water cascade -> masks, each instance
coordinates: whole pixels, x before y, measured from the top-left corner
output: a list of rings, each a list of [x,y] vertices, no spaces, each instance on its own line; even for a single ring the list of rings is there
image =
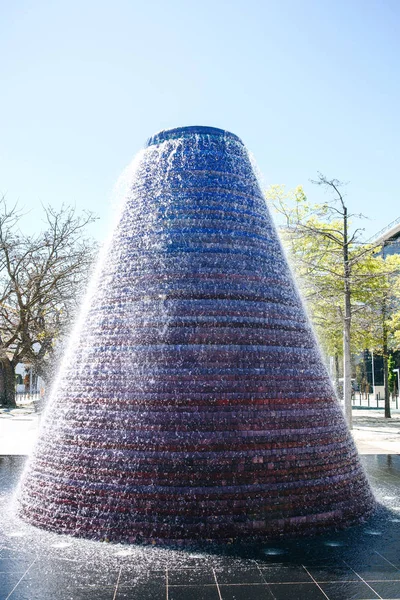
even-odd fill
[[[210,127],[184,127],[156,133],[139,156],[119,222],[93,282],[91,294],[49,402],[38,444],[24,475],[19,495],[20,513],[26,521],[49,530],[84,537],[128,542],[209,539],[262,539],[295,534],[311,534],[333,527],[342,527],[365,520],[374,509],[374,500],[332,387],[244,145],[234,134]]]

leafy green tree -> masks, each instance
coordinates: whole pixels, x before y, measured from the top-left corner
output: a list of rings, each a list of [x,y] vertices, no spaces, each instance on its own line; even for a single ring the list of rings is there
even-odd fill
[[[369,303],[365,312],[364,333],[365,347],[371,348],[381,354],[383,358],[385,393],[385,418],[391,418],[390,399],[391,374],[390,357],[392,351],[400,348],[400,339],[398,335],[398,325],[400,325],[400,255],[394,255],[384,258],[380,254],[374,256],[369,267],[370,271],[374,271],[374,277],[369,280],[372,288]]]
[[[298,276],[301,290],[305,298],[311,318],[316,328],[317,334],[326,353],[343,359],[343,393],[346,417],[349,427],[352,428],[351,387],[351,354],[371,345],[372,339],[377,333],[364,325],[370,313],[369,306],[383,280],[387,279],[393,265],[387,264],[377,253],[379,249],[372,244],[365,244],[360,240],[362,229],[353,226],[353,220],[362,217],[350,214],[342,190],[343,184],[334,178],[330,180],[320,174],[314,183],[330,194],[328,201],[318,204],[310,204],[301,186],[288,194],[283,186],[272,186],[267,192],[267,201],[271,203],[279,215],[282,223],[282,238]]]

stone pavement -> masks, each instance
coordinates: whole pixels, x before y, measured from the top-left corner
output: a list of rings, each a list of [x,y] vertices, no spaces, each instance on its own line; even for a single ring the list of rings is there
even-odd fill
[[[30,454],[36,440],[40,421],[40,415],[31,411],[32,410],[18,408],[10,411],[4,411],[4,408],[0,413],[0,455],[28,455]]]
[[[392,419],[384,419],[384,410],[353,410],[353,436],[360,454],[400,454],[400,411],[392,412]]]
[[[15,491],[26,459],[36,439],[40,416],[25,409],[0,413],[0,600],[282,600],[368,600],[373,599],[400,600],[400,414],[395,414],[392,420],[384,420],[383,411],[354,411],[354,436],[378,503],[377,513],[364,524],[341,531],[333,531],[316,537],[287,540],[271,540],[244,547],[239,546],[182,548],[111,544],[82,540],[43,531],[24,523],[16,516]]]
[[[89,541],[51,533],[30,526],[18,519],[14,495],[26,458],[21,456],[0,456],[0,600],[353,600],[400,600],[400,455],[362,455],[362,460],[379,504],[376,514],[365,523],[342,531],[330,531],[323,535],[282,540],[272,539],[248,545],[206,545],[189,548],[113,544]]]

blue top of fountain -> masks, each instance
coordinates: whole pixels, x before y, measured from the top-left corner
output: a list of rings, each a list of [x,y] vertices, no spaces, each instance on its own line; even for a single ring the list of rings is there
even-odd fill
[[[147,140],[146,147],[153,145],[159,144],[167,140],[176,139],[182,137],[188,137],[195,134],[211,136],[221,136],[226,139],[231,139],[243,144],[240,138],[236,135],[228,131],[214,127],[202,126],[187,126],[185,127],[179,127],[161,131],[155,134]]]

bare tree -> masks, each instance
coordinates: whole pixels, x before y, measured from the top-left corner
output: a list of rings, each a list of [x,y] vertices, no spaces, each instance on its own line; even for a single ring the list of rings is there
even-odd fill
[[[86,235],[87,226],[96,219],[90,212],[78,214],[74,208],[62,206],[58,211],[50,207],[44,208],[45,223],[44,230],[34,235],[25,235],[19,229],[22,212],[15,206],[9,209],[4,197],[0,201],[0,402],[7,406],[15,406],[15,367],[20,362],[29,363],[39,375],[47,379],[49,364],[54,354],[54,345],[70,324],[78,299],[79,293],[85,283],[96,252],[96,245]]]

